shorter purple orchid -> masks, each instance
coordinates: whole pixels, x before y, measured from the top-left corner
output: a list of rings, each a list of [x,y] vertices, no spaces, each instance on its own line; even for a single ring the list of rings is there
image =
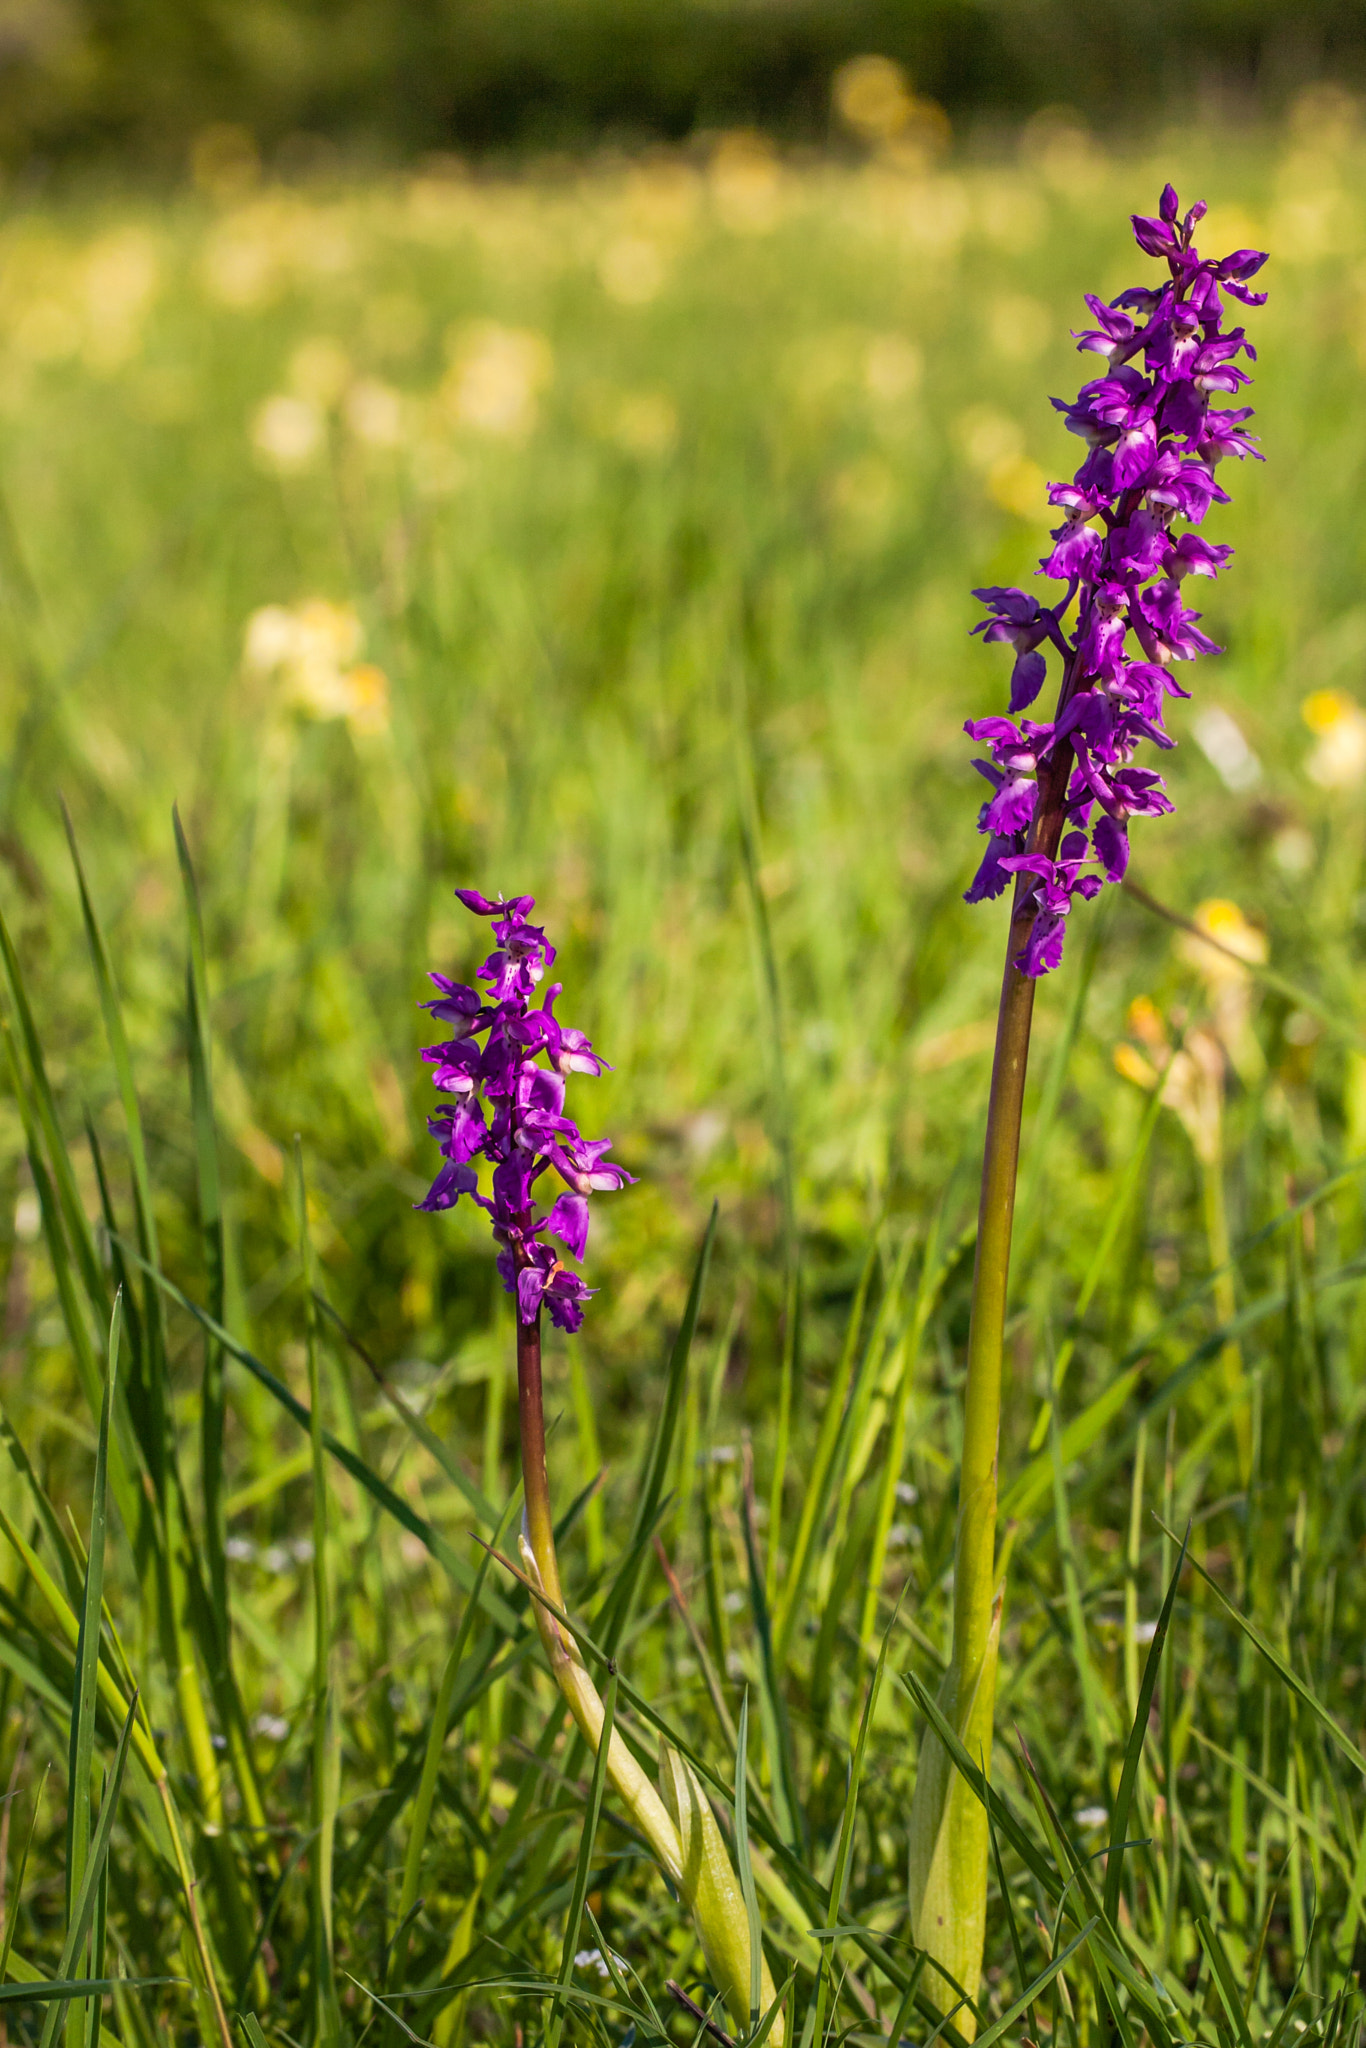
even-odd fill
[[[538,1009],[529,1003],[556,955],[543,930],[527,921],[535,900],[529,896],[494,901],[472,890],[457,890],[458,899],[475,914],[492,919],[496,946],[476,976],[489,984],[489,998],[434,972],[430,978],[441,993],[424,1005],[436,1019],[455,1026],[454,1037],[423,1050],[438,1090],[455,1098],[428,1118],[429,1132],[440,1144],[445,1161],[419,1209],[449,1210],[464,1194],[489,1214],[498,1246],[497,1268],[506,1290],[516,1296],[520,1321],[532,1325],[544,1305],[557,1327],[576,1332],[592,1292],[544,1238],[556,1237],[576,1261],[583,1259],[589,1232],[589,1194],[623,1188],[634,1177],[605,1157],[611,1141],[585,1139],[564,1112],[565,1082],[569,1074],[600,1075],[607,1067],[582,1031],[561,1023],[553,1011],[562,986],[552,983]],[[551,1168],[567,1188],[543,1214],[534,1183]],[[493,1165],[490,1195],[482,1195],[473,1161],[482,1158]]]
[[[1127,290],[1111,302],[1086,295],[1093,325],[1075,333],[1079,351],[1104,357],[1107,373],[1085,384],[1076,399],[1051,402],[1088,451],[1072,482],[1050,483],[1047,497],[1063,515],[1040,571],[1067,590],[1051,609],[1018,589],[991,586],[973,592],[989,610],[972,632],[1014,650],[1008,710],[1015,715],[1034,702],[1046,675],[1045,642],[1063,656],[1061,687],[1052,725],[1001,717],[968,721],[965,730],[990,756],[973,764],[992,789],[977,819],[988,846],[965,898],[972,903],[999,896],[1018,875],[1017,905],[1034,909],[1031,934],[1016,960],[1030,977],[1057,967],[1071,903],[1123,878],[1129,861],[1128,821],[1173,809],[1158,774],[1131,765],[1136,748],[1145,740],[1166,751],[1175,744],[1162,723],[1165,700],[1189,695],[1173,678],[1174,665],[1220,651],[1182,597],[1187,576],[1217,577],[1233,551],[1192,532],[1213,505],[1230,502],[1214,471],[1227,455],[1260,459],[1245,407],[1218,409],[1213,400],[1239,394],[1250,378],[1238,359],[1256,357],[1241,326],[1222,331],[1223,294],[1251,307],[1265,302],[1249,285],[1267,258],[1246,248],[1221,259],[1201,258],[1192,236],[1206,209],[1199,201],[1182,214],[1176,191],[1165,186],[1156,215],[1132,217],[1139,248],[1167,264],[1166,282]],[[1075,598],[1079,609],[1070,640],[1061,623]],[[1049,809],[1041,812],[1038,778],[1048,771]],[[1056,861],[1043,851],[1063,833]]]

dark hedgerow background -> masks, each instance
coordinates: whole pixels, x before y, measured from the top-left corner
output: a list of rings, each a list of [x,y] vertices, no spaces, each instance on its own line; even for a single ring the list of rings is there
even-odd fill
[[[130,151],[153,164],[181,160],[187,139],[210,120],[245,124],[269,147],[304,136],[398,157],[436,148],[469,151],[683,138],[697,129],[753,122],[811,142],[827,138],[830,74],[848,57],[875,50],[904,64],[915,86],[958,118],[996,120],[1064,102],[1104,127],[1157,113],[1278,112],[1293,93],[1318,76],[1348,84],[1366,74],[1366,10],[1355,0],[1141,0],[707,0],[227,0],[17,0],[0,15],[0,141],[12,159]]]

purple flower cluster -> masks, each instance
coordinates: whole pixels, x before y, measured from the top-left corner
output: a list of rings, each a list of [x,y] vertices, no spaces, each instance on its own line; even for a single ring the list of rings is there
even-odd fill
[[[541,1008],[530,1007],[532,997],[556,955],[543,930],[527,921],[535,900],[527,896],[493,902],[473,890],[456,890],[457,897],[472,912],[492,919],[496,948],[478,971],[488,994],[432,973],[440,997],[423,1005],[454,1030],[452,1038],[423,1050],[437,1089],[455,1099],[427,1120],[430,1133],[440,1142],[445,1161],[420,1209],[446,1210],[467,1194],[490,1215],[499,1251],[497,1266],[507,1291],[516,1295],[521,1323],[531,1325],[544,1303],[556,1325],[570,1333],[581,1327],[584,1305],[592,1291],[543,1238],[547,1232],[561,1241],[577,1261],[582,1259],[588,1238],[590,1192],[620,1189],[634,1177],[605,1158],[610,1140],[585,1140],[564,1111],[565,1081],[570,1073],[598,1075],[606,1068],[583,1032],[561,1023],[553,1014],[561,984],[550,985]],[[548,1167],[568,1186],[545,1214],[539,1211],[533,1185]],[[493,1161],[490,1197],[479,1194],[474,1159]]]
[[[1248,286],[1267,258],[1247,248],[1220,260],[1201,258],[1191,236],[1207,208],[1198,202],[1180,219],[1177,192],[1167,184],[1156,217],[1132,217],[1139,248],[1167,264],[1170,280],[1156,288],[1132,288],[1110,303],[1086,296],[1095,325],[1077,336],[1079,349],[1105,357],[1107,374],[1086,385],[1074,402],[1051,401],[1089,450],[1072,483],[1051,483],[1048,497],[1063,516],[1040,572],[1067,587],[1051,608],[1014,587],[975,590],[990,614],[972,630],[1013,650],[1010,714],[967,722],[966,731],[991,757],[973,763],[993,789],[978,820],[990,843],[966,900],[999,897],[1013,874],[1026,874],[1034,922],[1016,964],[1033,977],[1059,965],[1070,904],[1122,879],[1128,862],[1128,820],[1172,810],[1159,775],[1130,765],[1141,740],[1167,750],[1175,744],[1163,727],[1164,699],[1189,696],[1172,674],[1172,664],[1218,650],[1183,603],[1183,581],[1189,575],[1214,577],[1233,552],[1194,533],[1212,502],[1229,502],[1214,473],[1223,456],[1258,454],[1245,428],[1249,407],[1215,408],[1216,394],[1236,395],[1251,379],[1235,358],[1256,356],[1241,327],[1222,333],[1223,293],[1251,307],[1266,301]],[[1022,717],[1044,683],[1049,648],[1062,660],[1061,686],[1053,724]],[[1040,777],[1052,793],[1052,816],[1039,807]],[[1071,638],[1062,623],[1075,597],[1079,607]]]

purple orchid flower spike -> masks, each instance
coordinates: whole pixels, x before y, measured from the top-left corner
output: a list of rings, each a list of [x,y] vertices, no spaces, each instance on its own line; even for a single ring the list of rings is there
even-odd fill
[[[605,1157],[611,1142],[585,1139],[563,1109],[567,1075],[599,1075],[607,1068],[582,1031],[562,1023],[553,1012],[562,985],[552,984],[539,1008],[530,1001],[556,954],[543,929],[528,922],[535,900],[529,896],[492,900],[473,890],[457,890],[458,899],[475,914],[491,919],[496,946],[476,976],[489,985],[488,997],[434,972],[430,978],[441,993],[423,1006],[454,1029],[454,1037],[425,1049],[436,1089],[455,1099],[428,1118],[428,1129],[440,1145],[445,1161],[419,1209],[445,1211],[466,1195],[489,1214],[499,1251],[497,1264],[505,1289],[516,1297],[520,1324],[534,1325],[543,1306],[557,1326],[571,1333],[579,1328],[591,1289],[544,1238],[556,1237],[577,1262],[585,1256],[589,1227],[589,1195],[630,1185],[633,1176]],[[567,1187],[543,1214],[534,1183],[551,1169]],[[473,1161],[482,1158],[493,1165],[490,1195],[482,1195]]]
[[[994,792],[978,814],[988,848],[966,897],[971,903],[1001,895],[1015,875],[1017,911],[1033,909],[1033,927],[1015,962],[1031,978],[1059,965],[1070,904],[1122,879],[1128,862],[1128,821],[1172,810],[1158,774],[1131,766],[1137,745],[1174,746],[1161,721],[1165,697],[1189,695],[1170,674],[1175,664],[1220,651],[1182,597],[1187,576],[1216,578],[1233,551],[1194,532],[1212,505],[1230,502],[1214,471],[1226,456],[1262,458],[1245,427],[1250,409],[1215,404],[1244,390],[1255,352],[1241,327],[1222,328],[1224,294],[1250,307],[1266,299],[1249,288],[1267,257],[1246,248],[1221,259],[1202,258],[1192,237],[1207,208],[1198,201],[1183,214],[1176,190],[1167,184],[1154,216],[1132,216],[1137,245],[1168,268],[1165,284],[1128,289],[1108,304],[1092,293],[1085,302],[1094,324],[1075,333],[1078,349],[1105,358],[1108,373],[1085,384],[1075,401],[1051,401],[1088,451],[1073,481],[1050,484],[1048,498],[1063,516],[1040,572],[1067,589],[1051,608],[1019,590],[991,586],[974,592],[989,613],[972,631],[1014,649],[1008,710],[1015,715],[1033,703],[1046,677],[1045,644],[1062,655],[1061,687],[1052,725],[994,717],[967,722],[966,731],[990,756],[973,763]],[[1079,607],[1070,639],[1062,623],[1075,596]]]
[[[984,755],[974,763],[990,789],[977,820],[988,847],[966,897],[971,903],[1013,892],[986,1124],[967,1345],[953,1578],[953,1635],[938,1706],[969,1752],[990,1769],[1000,1637],[1002,1553],[997,1544],[997,1497],[1012,1233],[1036,980],[1059,966],[1074,908],[1126,876],[1131,820],[1171,811],[1160,775],[1133,762],[1141,742],[1171,749],[1163,718],[1167,698],[1189,694],[1174,678],[1193,657],[1216,650],[1185,599],[1188,576],[1216,577],[1231,551],[1191,531],[1225,495],[1213,473],[1221,456],[1255,454],[1243,408],[1218,410],[1217,398],[1241,395],[1252,353],[1240,329],[1222,330],[1223,294],[1247,304],[1262,257],[1246,250],[1220,262],[1201,258],[1192,238],[1204,206],[1185,212],[1168,184],[1154,216],[1134,217],[1138,245],[1166,266],[1161,283],[1086,302],[1094,323],[1076,336],[1080,351],[1107,364],[1073,402],[1052,401],[1087,449],[1074,481],[1049,485],[1049,500],[1063,515],[1041,572],[1066,589],[1052,606],[995,586],[976,591],[989,613],[974,631],[1013,650],[1009,715],[970,720],[965,729]],[[913,1938],[930,1962],[921,1986],[945,2013],[976,1997],[981,1977],[989,1856],[987,1815],[960,1791],[949,1754],[928,1730],[919,1752],[910,1821],[908,1893]],[[1016,716],[1035,699],[1045,677],[1045,643],[1062,655],[1060,692],[1049,724]],[[1078,608],[1069,634],[1062,624],[1075,598]]]

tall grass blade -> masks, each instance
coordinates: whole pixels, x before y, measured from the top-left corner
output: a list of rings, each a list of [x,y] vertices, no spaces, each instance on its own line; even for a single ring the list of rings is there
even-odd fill
[[[1252,2038],[1237,1989],[1228,1955],[1208,1917],[1200,1916],[1195,1919],[1195,1928],[1210,1965],[1212,1977],[1232,2033],[1240,2048],[1253,2048]]]
[[[604,1695],[604,1720],[590,1784],[588,1801],[584,1818],[569,1910],[567,1915],[558,1982],[546,2030],[547,2048],[559,2048],[564,2016],[563,1999],[572,1981],[584,1905],[588,1893],[593,1855],[606,1781],[607,1763],[615,1720],[618,1675],[612,1671]]]
[[[1230,1602],[1198,1559],[1192,1556],[1189,1561],[1226,1613],[1272,1667],[1285,1685],[1310,1711],[1333,1743],[1359,1773],[1366,1777],[1366,1758],[1284,1657],[1279,1654],[1261,1631]],[[1172,1531],[1162,1522],[1163,1532],[1173,1541],[1177,1540]]]
[[[751,1612],[759,1651],[760,1706],[766,1745],[773,1769],[773,1793],[776,1819],[792,1849],[801,1851],[805,1833],[805,1809],[800,1797],[791,1729],[775,1663],[765,1583],[760,1567],[755,1527],[756,1511],[753,1481],[752,1447],[746,1439],[743,1455],[743,1504],[741,1520],[748,1571]]]
[[[320,1435],[325,1449],[393,1519],[421,1542],[465,1594],[470,1592],[475,1582],[475,1571],[434,1527],[410,1507],[369,1465],[325,1428]],[[227,1353],[245,1367],[305,1431],[311,1432],[311,1410],[250,1351],[187,1296],[165,1274],[150,1268],[126,1242],[123,1251],[151,1274],[161,1291],[214,1334]],[[517,1617],[497,1593],[486,1585],[480,1597],[487,1615],[508,1635],[516,1635],[520,1625]]]
[[[101,1805],[100,1818],[71,1908],[57,1979],[70,1983],[77,1958],[90,1930],[99,1883],[104,1872],[138,1703],[136,1695],[128,1708]],[[40,2048],[51,2048],[62,2014],[60,2005],[55,2003],[49,2009],[40,2040]]]
[[[91,1828],[91,1788],[104,1577],[110,1425],[117,1374],[122,1300],[116,1295],[108,1340],[106,1379],[97,1446],[86,1569],[76,1653],[68,1754],[67,1850],[66,1891],[68,1920],[73,1919],[89,1856]],[[75,2048],[86,2038],[85,2017],[78,2007],[68,2017],[68,2042]]]
[[[23,1043],[38,1117],[52,1173],[55,1177],[61,1215],[71,1239],[86,1295],[94,1309],[107,1311],[107,1286],[68,1152],[61,1131],[41,1040],[37,1029],[20,964],[5,919],[0,914],[0,952]]]
[[[411,1917],[417,1906],[422,1867],[442,1754],[453,1728],[452,1708],[457,1680],[464,1664],[491,1555],[487,1550],[480,1559],[473,1591],[467,1603],[438,1686],[412,1815],[396,1916],[402,1931],[395,1936],[386,1980],[390,1988],[401,1982],[405,1966]],[[517,1494],[511,1496],[493,1539],[495,1546],[501,1541],[516,1504]]]
[[[993,2043],[1007,2033],[1062,1970],[1075,1953],[1086,1943],[1098,1921],[1094,1917],[1087,1921],[1066,1948],[1057,1953],[1015,2002],[997,2021],[977,2036],[977,2048],[992,2048]]]
[[[662,1403],[643,1469],[626,1557],[604,1605],[600,1629],[607,1656],[614,1655],[630,1617],[640,1568],[656,1523],[685,1392],[690,1356],[718,1222],[719,1205],[714,1203],[696,1260],[684,1314],[671,1351]]]
[[[340,1740],[332,1667],[331,1593],[328,1566],[329,1527],[327,1473],[321,1418],[316,1313],[313,1291],[312,1255],[301,1139],[296,1135],[294,1146],[299,1254],[302,1271],[309,1398],[313,1512],[313,1559],[314,1652],[312,1690],[311,1842],[309,1868],[312,1935],[314,2024],[317,2040],[326,2048],[335,2048],[341,2038],[341,2018],[335,1978],[333,1909],[334,1847],[339,1790]]]
[[[3,1944],[0,1944],[0,1987],[4,1986],[8,1975],[18,1921],[24,1880],[38,1823],[42,1796],[51,1766],[46,1765],[34,1797],[33,1810],[12,1887],[8,1892],[8,1904]]]
[[[814,2030],[816,2037],[823,2040],[827,1989],[835,1966],[834,1935],[840,1923],[851,1870],[855,1826],[866,1753],[869,1729],[881,1687],[891,1635],[890,1628],[884,1637],[866,1693],[849,1767],[844,1806],[826,1906],[825,1930],[830,1939],[824,1942],[815,2005],[816,2016]]]
[[[749,2000],[751,2029],[757,2027],[760,2014],[760,1992],[762,1971],[761,1924],[749,1840],[748,1797],[748,1712],[749,1696],[747,1687],[742,1696],[737,1735],[734,1789],[736,1872],[745,1906],[748,1928],[750,1967],[750,1987]]]
[[[199,1216],[209,1312],[218,1323],[225,1320],[226,1259],[217,1133],[213,1099],[211,1031],[205,946],[198,884],[178,810],[173,806],[173,826],[184,894],[188,937],[186,971],[186,1016]],[[201,1472],[205,1556],[221,1655],[227,1659],[231,1642],[223,1501],[223,1437],[226,1414],[224,1364],[220,1345],[206,1332],[201,1387]]]
[[[1150,1713],[1181,1574],[1185,1563],[1191,1529],[1188,1523],[1148,1651],[1138,1690],[1138,1698],[1113,1807],[1103,1898],[1105,1917],[1112,1924],[1117,1924],[1121,1890],[1124,1852],[1129,1816],[1136,1787]]]
[[[774,1609],[775,1665],[780,1672],[785,1670],[792,1629],[802,1604],[816,1537],[828,1505],[838,1448],[843,1433],[869,1289],[879,1254],[875,1232],[863,1263],[837,1367],[827,1394],[821,1425],[802,1499],[797,1531]]]

